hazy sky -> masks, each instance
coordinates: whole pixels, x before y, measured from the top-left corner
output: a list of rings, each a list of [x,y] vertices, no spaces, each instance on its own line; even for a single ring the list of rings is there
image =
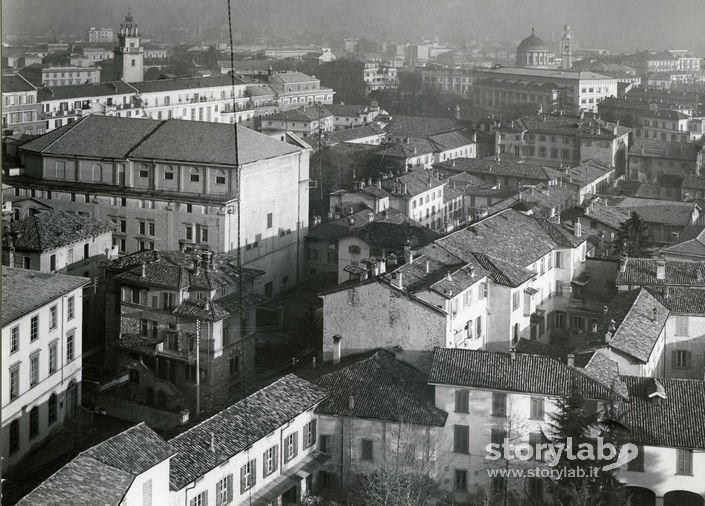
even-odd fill
[[[679,48],[691,49],[705,55],[705,0],[232,0],[234,29],[247,33],[255,31],[261,35],[316,36],[331,34],[346,36],[363,33],[384,38],[411,39],[424,36],[457,34],[467,39],[487,37],[518,40],[529,33],[533,25],[541,38],[551,39],[551,32],[559,36],[563,25],[567,23],[573,27],[577,45],[585,47]],[[226,20],[226,0],[3,0],[3,31],[39,33],[48,31],[81,33],[90,25],[108,25],[117,28],[129,5],[145,33],[152,29],[181,26],[195,28],[200,13],[204,30],[219,26]]]

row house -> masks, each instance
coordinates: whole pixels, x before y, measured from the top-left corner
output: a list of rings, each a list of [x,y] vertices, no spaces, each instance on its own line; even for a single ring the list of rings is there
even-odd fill
[[[42,118],[42,107],[38,102],[38,93],[37,88],[19,74],[15,75],[2,76],[2,136],[24,134],[30,135],[41,134],[46,131],[46,126]]]
[[[473,105],[489,113],[507,113],[518,112],[530,108],[536,111],[541,110],[547,113],[562,110],[562,93],[560,88],[552,83],[515,79],[494,78],[476,81],[473,86]]]
[[[470,94],[473,88],[473,76],[471,70],[453,69],[422,69],[421,76],[422,88],[426,91],[436,91],[445,93]]]
[[[325,106],[319,105],[310,106],[304,105],[303,107],[295,109],[291,109],[270,115],[262,119],[261,126],[261,130],[265,132],[285,132],[289,131],[304,138],[320,135],[324,133],[333,132],[334,128],[334,116]]]
[[[384,120],[389,119],[389,114],[383,109],[379,105],[376,101],[372,101],[369,105],[339,104],[327,104],[326,108],[334,117],[334,129],[341,130],[359,127],[369,125],[375,123],[379,124]]]
[[[627,155],[629,148],[629,136],[631,129],[597,119],[556,115],[541,115],[527,116],[500,126],[496,130],[497,153],[508,153],[527,161],[556,167],[576,165],[590,159],[598,160],[616,168],[618,174],[623,174],[626,169]]]
[[[474,134],[468,137],[462,132],[455,130],[447,132],[429,135],[422,139],[406,138],[400,142],[390,141],[377,151],[375,155],[379,160],[378,167],[382,170],[402,171],[420,166],[429,168],[434,164],[458,158],[477,158],[477,139]]]
[[[3,464],[8,468],[15,466],[25,455],[63,427],[66,420],[76,418],[81,404],[82,359],[83,287],[90,281],[84,278],[2,266],[3,295],[2,300],[2,424],[1,431]]]
[[[699,122],[695,121],[688,115],[678,111],[670,110],[656,110],[654,111],[650,110],[641,114],[639,118],[640,124],[635,131],[635,136],[639,138],[673,142],[690,142],[698,140],[702,135],[702,131],[699,127]]]
[[[81,453],[22,499],[19,504],[47,504],[56,502],[131,506],[157,504],[184,506],[300,503],[318,488],[319,468],[331,457],[319,451],[316,409],[326,397],[325,390],[293,375],[287,375],[167,441],[141,423]]]
[[[642,139],[634,144],[629,150],[629,179],[650,183],[656,183],[661,176],[665,174],[687,175],[692,174],[698,176],[705,165],[705,160],[702,147],[696,143],[672,142],[649,139]]]
[[[660,253],[664,259],[669,260],[698,261],[705,261],[705,225],[695,225],[697,226],[686,227],[679,235],[674,243],[661,249]]]
[[[444,162],[435,163],[434,167],[445,173],[458,174],[469,174],[498,189],[518,189],[527,185],[543,185],[547,187],[552,187],[557,185],[562,181],[563,173],[556,169],[536,164],[525,163],[509,159],[500,155],[498,157],[477,159],[463,157]]]
[[[285,111],[306,105],[323,104],[332,104],[333,100],[334,90],[326,87],[321,87],[320,79],[298,72],[288,72],[271,75],[269,79],[269,85],[277,94],[280,110]]]
[[[582,277],[586,252],[585,237],[577,237],[559,225],[508,209],[437,240],[433,243],[409,254],[404,265],[381,276],[356,285],[345,285],[322,294],[324,321],[324,358],[339,353],[350,354],[375,347],[399,345],[408,350],[429,350],[436,346],[481,349],[506,349],[523,337],[547,342],[556,331],[567,328],[568,321],[579,323],[580,331],[586,331],[589,320],[582,315],[586,311],[581,303],[575,310],[569,305],[586,282]]]
[[[5,198],[15,200],[32,195],[58,210],[85,212],[92,218],[112,221],[116,226],[112,240],[122,254],[147,249],[173,250],[188,249],[207,249],[217,252],[235,252],[240,247],[244,266],[267,272],[257,289],[268,297],[297,282],[303,272],[303,243],[308,213],[308,162],[310,147],[294,137],[287,138],[294,144],[281,142],[243,127],[238,127],[238,157],[232,147],[234,131],[232,125],[174,120],[155,121],[92,115],[23,145],[21,150],[22,168],[17,175],[6,178]],[[236,171],[240,177],[240,221],[237,216]]]

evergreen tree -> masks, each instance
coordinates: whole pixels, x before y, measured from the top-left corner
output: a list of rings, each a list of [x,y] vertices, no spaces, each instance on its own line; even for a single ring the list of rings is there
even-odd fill
[[[567,398],[557,401],[558,409],[556,413],[550,416],[550,434],[545,435],[554,446],[565,445],[555,469],[565,470],[560,478],[547,480],[547,488],[555,504],[563,506],[575,505],[606,506],[627,504],[626,492],[623,486],[617,479],[612,471],[605,471],[600,469],[609,462],[599,459],[596,450],[597,446],[596,437],[598,435],[618,448],[618,438],[613,434],[609,434],[607,426],[599,424],[599,413],[586,410],[585,400],[576,387]],[[591,454],[580,449],[592,448]],[[581,458],[569,458],[570,454]]]
[[[652,244],[652,240],[648,233],[648,226],[635,211],[632,211],[629,218],[622,224],[616,238],[616,248],[618,254],[626,254],[631,257],[647,257],[651,255],[650,248]]]

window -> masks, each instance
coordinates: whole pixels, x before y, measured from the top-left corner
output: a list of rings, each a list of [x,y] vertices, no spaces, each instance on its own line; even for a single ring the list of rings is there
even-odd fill
[[[207,506],[207,491],[204,491],[192,498],[189,506]]]
[[[278,445],[275,445],[264,452],[263,457],[263,477],[267,477],[278,469]]]
[[[479,315],[476,320],[476,338],[480,338],[482,334],[482,319],[481,315]]]
[[[681,475],[692,475],[692,450],[686,449],[677,449],[677,469],[676,474]]]
[[[530,414],[530,419],[539,420],[544,420],[544,398],[531,397]]]
[[[543,461],[543,448],[537,445],[545,443],[543,436],[541,432],[531,432],[529,435],[529,443],[532,447],[536,449],[536,452],[534,456],[535,460],[539,461]]]
[[[70,320],[74,318],[75,312],[75,307],[74,296],[70,296],[67,300],[67,320]]]
[[[142,502],[143,506],[152,506],[152,478],[143,483],[143,500]]]
[[[164,179],[167,180],[173,180],[174,178],[174,172],[168,171],[164,173]]]
[[[492,395],[492,416],[505,417],[506,415],[506,394],[493,392]]]
[[[455,390],[455,412],[462,413],[469,413],[469,390]]]
[[[274,282],[270,281],[265,284],[265,297],[272,297],[273,293],[273,283]]]
[[[121,207],[126,207],[127,205],[127,200],[126,198],[122,198],[121,197],[120,202]]]
[[[31,258],[29,257],[23,257],[23,268],[26,269],[31,269]]]
[[[361,460],[366,461],[373,461],[374,459],[373,450],[374,448],[372,439],[361,439]]]
[[[286,437],[284,441],[284,462],[289,462],[297,456],[298,447],[297,449],[298,436],[298,432],[294,432]]]
[[[71,330],[66,337],[66,361],[70,361],[74,359],[74,339],[75,331]]]
[[[32,439],[39,434],[39,410],[38,406],[34,406],[30,411],[29,416],[29,438]]]
[[[216,506],[220,506],[228,504],[233,501],[233,476],[234,475],[230,474],[219,481],[216,486]]]
[[[349,253],[354,254],[360,254],[361,252],[361,250],[360,246],[356,245],[350,245],[348,249]]]
[[[565,329],[566,321],[566,313],[561,311],[556,311],[555,316],[555,328],[558,329]]]
[[[245,465],[241,467],[241,471],[240,475],[241,481],[241,494],[248,490],[254,486],[256,482],[256,459],[253,459]]]
[[[226,179],[225,176],[216,176],[216,184],[220,184],[224,185],[226,183]]]
[[[273,224],[273,215],[272,213],[268,213],[267,216],[267,229],[268,229],[272,228]]]
[[[561,259],[562,256],[560,252],[555,252],[555,267],[557,268],[561,268],[562,266],[562,261],[561,263],[562,257]]]
[[[52,330],[56,328],[57,328],[57,306],[55,305],[50,308],[50,322],[49,329]]]
[[[315,444],[316,440],[316,420],[314,419],[309,422],[304,428],[303,435],[303,448],[305,449],[310,447]]]
[[[454,438],[453,453],[469,453],[469,426],[465,425],[454,425]]]
[[[190,173],[190,181],[193,182],[199,182],[200,180],[200,176],[201,175],[192,173],[191,175]]]
[[[644,472],[644,447],[641,445],[637,445],[637,453],[634,459],[628,462],[627,467],[627,471],[640,472]]]
[[[515,311],[519,308],[520,300],[520,291],[516,290],[512,295],[512,310]]]
[[[39,319],[38,315],[36,315],[31,318],[30,337],[30,341],[35,341],[39,336],[38,332],[39,328]]]
[[[186,240],[189,241],[193,241],[193,228],[191,225],[187,225],[185,228],[186,234]]]
[[[685,369],[690,367],[690,352],[685,350],[673,350],[672,353],[672,368],[677,369]]]
[[[15,353],[19,348],[19,326],[16,326],[11,329],[10,346],[10,353]]]
[[[455,490],[460,491],[467,491],[467,470],[455,469]]]
[[[688,316],[676,316],[675,319],[676,326],[675,331],[675,335],[680,336],[688,336]]]
[[[30,356],[30,387],[33,387],[37,385],[39,381],[39,353],[35,353]]]
[[[20,378],[19,364],[14,366],[10,370],[10,400],[16,399],[19,395],[19,382]]]
[[[330,451],[331,443],[331,436],[329,435],[322,435],[320,436],[319,445],[319,450],[323,453],[327,453]]]
[[[9,436],[9,453],[13,454],[19,450],[20,434],[19,420],[15,420],[10,423]]]
[[[505,439],[507,439],[507,430],[493,428],[491,431],[491,442],[495,447],[504,450]]]
[[[52,272],[56,270],[56,255],[54,254],[53,253],[50,257],[50,271],[52,271]]]

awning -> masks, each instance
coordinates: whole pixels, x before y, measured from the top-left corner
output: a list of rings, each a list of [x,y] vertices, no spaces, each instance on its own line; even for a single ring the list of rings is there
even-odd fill
[[[325,462],[330,459],[330,456],[316,451],[310,454],[293,467],[287,469],[270,483],[255,494],[252,495],[250,504],[254,506],[264,506],[268,505],[275,499],[279,497],[295,486],[299,485],[301,481],[318,469]]]

